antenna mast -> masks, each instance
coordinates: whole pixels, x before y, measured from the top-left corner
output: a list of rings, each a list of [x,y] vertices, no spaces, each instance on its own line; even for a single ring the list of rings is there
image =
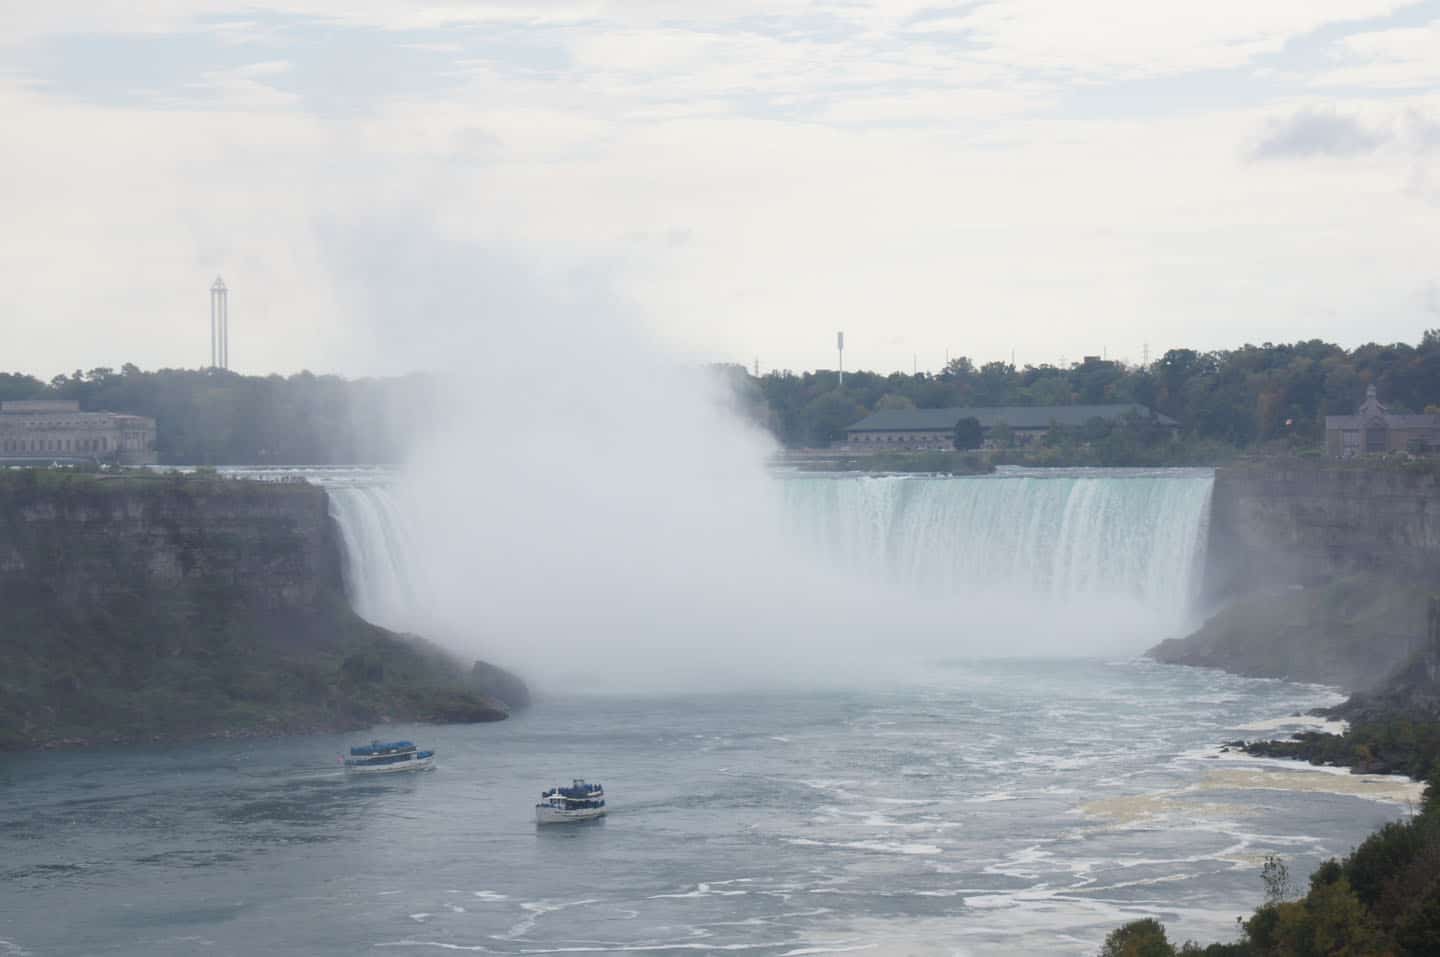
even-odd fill
[[[210,288],[211,298],[211,368],[228,369],[228,290],[221,277],[218,276]]]

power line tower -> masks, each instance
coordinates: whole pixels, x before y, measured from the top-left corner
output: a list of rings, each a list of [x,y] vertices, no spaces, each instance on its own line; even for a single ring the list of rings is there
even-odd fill
[[[218,276],[210,288],[211,300],[210,330],[211,334],[211,367],[224,370],[228,369],[228,290],[222,279]]]
[[[1142,346],[1142,368],[1148,369],[1150,362],[1150,348],[1148,342],[1145,342]]]

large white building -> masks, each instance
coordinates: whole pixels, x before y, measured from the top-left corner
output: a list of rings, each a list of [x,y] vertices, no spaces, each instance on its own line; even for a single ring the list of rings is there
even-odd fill
[[[81,412],[78,402],[67,400],[25,400],[0,402],[0,462],[92,461],[120,465],[145,465],[157,462],[155,420],[147,417],[107,412]]]

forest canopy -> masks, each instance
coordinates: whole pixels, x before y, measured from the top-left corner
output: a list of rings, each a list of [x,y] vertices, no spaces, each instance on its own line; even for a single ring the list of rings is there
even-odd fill
[[[757,378],[739,365],[715,366],[733,390],[739,410],[789,448],[823,447],[844,440],[846,427],[878,409],[1139,403],[1179,421],[1181,439],[1203,456],[1276,444],[1295,451],[1322,446],[1325,415],[1352,413],[1371,383],[1392,412],[1440,411],[1440,329],[1426,331],[1418,344],[1365,344],[1350,351],[1322,340],[1245,346],[1225,351],[1170,350],[1146,367],[1090,357],[1066,367],[991,362],[977,367],[968,357],[955,358],[940,373],[847,372],[842,386],[834,372],[773,371]],[[144,415],[157,419],[160,461],[198,465],[391,463],[400,460],[439,393],[438,379],[421,374],[389,379],[345,379],[334,375],[248,376],[216,369],[144,371],[129,363],[120,369],[98,368],[43,380],[21,373],[0,373],[0,399],[62,398],[79,400],[82,408]]]

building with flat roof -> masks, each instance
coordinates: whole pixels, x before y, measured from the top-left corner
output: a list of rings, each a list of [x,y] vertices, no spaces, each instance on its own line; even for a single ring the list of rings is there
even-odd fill
[[[927,449],[952,447],[956,424],[964,418],[976,418],[988,443],[994,429],[1004,423],[1016,444],[1027,444],[1048,432],[1052,427],[1078,428],[1095,419],[1112,422],[1131,417],[1147,419],[1174,432],[1180,424],[1172,418],[1155,412],[1143,405],[1131,403],[1100,405],[971,407],[924,409],[880,410],[846,428],[848,446],[857,449],[880,448]]]
[[[108,412],[83,412],[75,400],[22,400],[0,402],[0,463],[45,463],[57,461],[88,461],[120,465],[148,465],[157,462],[155,420],[147,417]]]
[[[1361,455],[1401,451],[1424,454],[1440,451],[1440,414],[1391,414],[1378,399],[1374,384],[1367,387],[1365,398],[1354,415],[1326,417],[1326,451],[1331,458],[1350,458]]]

